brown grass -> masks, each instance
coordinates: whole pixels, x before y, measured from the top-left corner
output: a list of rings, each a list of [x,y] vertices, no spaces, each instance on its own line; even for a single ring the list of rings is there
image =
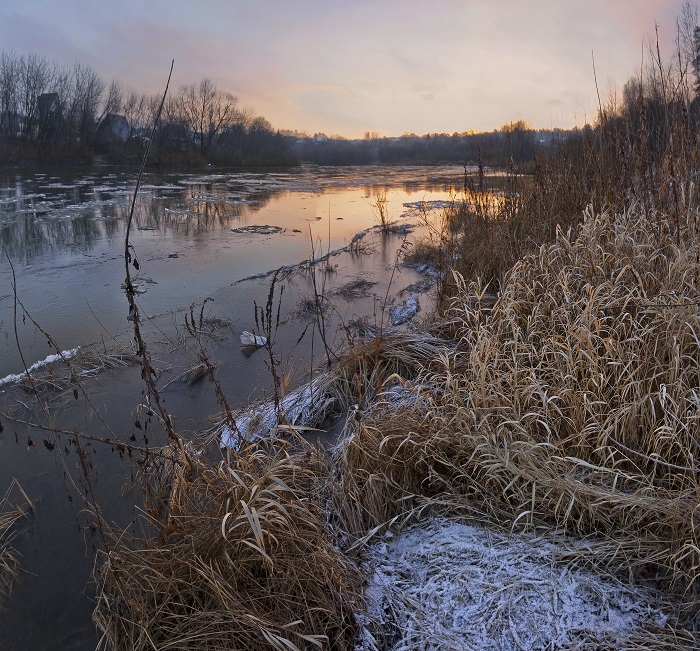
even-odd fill
[[[698,421],[700,414],[700,273],[697,239],[687,234],[678,246],[669,236],[663,220],[651,222],[633,208],[623,214],[588,212],[578,234],[559,233],[556,242],[525,258],[508,273],[495,306],[488,308],[475,299],[484,289],[457,279],[459,290],[449,309],[450,325],[459,341],[458,352],[441,355],[442,370],[422,375],[421,408],[385,409],[367,416],[342,446],[338,462],[342,475],[339,507],[358,542],[393,521],[410,519],[427,509],[471,516],[503,526],[552,531],[588,538],[596,551],[587,561],[601,569],[642,582],[653,579],[675,596],[680,620],[698,627],[697,614],[700,603],[700,482]]]
[[[97,576],[100,599],[94,615],[108,649],[352,648],[357,628],[355,614],[362,611],[361,579],[354,560],[377,534],[434,513],[476,521],[482,526],[533,532],[559,544],[558,560],[660,591],[669,622],[663,629],[641,631],[628,641],[636,649],[679,649],[700,647],[700,536],[697,525],[700,514],[700,434],[700,253],[695,233],[688,229],[678,243],[663,219],[649,219],[633,207],[624,213],[588,211],[579,230],[558,234],[555,242],[524,258],[506,275],[496,302],[485,295],[483,285],[455,277],[456,291],[439,332],[452,335],[452,342],[424,334],[384,335],[358,341],[330,372],[321,391],[352,411],[342,443],[332,458],[299,442],[258,444],[217,465],[191,454],[189,467],[174,460],[169,474],[150,477],[162,501],[152,512],[152,533],[141,540],[122,540],[101,558]]]
[[[144,540],[121,541],[103,555],[97,574],[99,601],[93,618],[104,634],[103,645],[110,649],[293,649],[320,648],[352,649],[356,626],[353,615],[361,600],[360,577],[352,561],[340,552],[329,520],[325,494],[330,472],[320,452],[310,448],[292,453],[281,445],[273,449],[251,448],[231,461],[216,464],[195,458],[188,471],[178,470],[166,492],[169,515],[151,523],[157,532]]]
[[[12,545],[13,538],[17,533],[17,524],[32,507],[31,503],[17,481],[13,479],[6,493],[0,501],[0,606],[4,606],[3,602],[8,599],[11,593],[13,583],[20,571],[20,566],[18,554]]]

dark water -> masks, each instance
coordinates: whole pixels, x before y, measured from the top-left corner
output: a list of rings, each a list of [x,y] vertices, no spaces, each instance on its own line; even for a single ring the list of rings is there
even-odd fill
[[[264,352],[241,349],[239,334],[255,327],[254,304],[265,305],[271,277],[245,278],[289,265],[274,297],[277,307],[281,285],[280,324],[275,343],[283,369],[293,385],[302,382],[322,359],[320,339],[312,337],[304,305],[314,293],[309,276],[293,266],[305,259],[346,247],[356,233],[376,226],[376,193],[386,190],[388,215],[399,223],[421,225],[416,204],[444,201],[462,184],[462,168],[308,168],[276,172],[147,175],[137,201],[131,240],[139,266],[136,279],[145,334],[159,372],[158,385],[179,431],[195,437],[218,411],[212,386],[205,381],[192,386],[173,380],[198,359],[184,328],[186,308],[209,297],[204,315],[222,320],[216,337],[205,344],[230,403],[236,407],[269,394],[272,386]],[[135,179],[134,172],[104,168],[72,173],[0,173],[0,379],[22,372],[23,358],[28,367],[56,352],[15,302],[14,283],[24,310],[65,350],[101,342],[103,346],[129,345],[131,333],[126,300],[120,287],[124,279],[124,236]],[[95,537],[82,513],[85,490],[76,471],[77,453],[65,440],[0,416],[0,490],[3,494],[15,476],[36,506],[23,533],[13,542],[22,555],[23,573],[0,620],[0,649],[93,649],[98,641],[90,616],[93,606],[90,579]],[[98,435],[143,440],[143,432],[133,428],[143,398],[138,367],[107,370],[82,382],[91,400],[61,394],[45,396],[45,412],[31,394],[16,390],[8,381],[0,386],[3,415]],[[317,277],[335,304],[329,334],[335,346],[344,336],[338,326],[363,315],[376,324],[388,303],[402,301],[404,289],[422,278],[415,270],[396,265],[398,250],[407,246],[402,235],[383,235],[373,231],[363,238],[361,250],[332,255],[328,272]],[[109,521],[126,528],[135,519],[140,498],[130,482],[134,467],[105,445],[87,447],[94,471],[94,494]],[[336,291],[359,279],[375,283],[359,296],[344,296]],[[161,434],[150,432],[148,445],[162,444]],[[57,446],[50,452],[43,439]]]

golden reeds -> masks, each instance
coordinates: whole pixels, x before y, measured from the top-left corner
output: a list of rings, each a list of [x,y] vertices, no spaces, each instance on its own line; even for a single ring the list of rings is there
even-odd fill
[[[97,574],[99,601],[93,618],[104,633],[104,647],[111,649],[261,649],[352,648],[356,625],[353,615],[360,602],[360,576],[351,560],[339,551],[328,519],[324,485],[330,474],[319,452],[309,447],[292,454],[281,445],[274,449],[250,448],[229,463],[213,464],[194,457],[168,493],[169,514],[152,523],[158,533],[145,541],[121,542],[103,555]]]
[[[435,512],[500,529],[516,529],[544,536],[558,549],[551,560],[657,589],[667,625],[629,633],[625,649],[698,648],[700,624],[700,465],[700,252],[693,232],[676,241],[663,223],[631,208],[625,214],[588,212],[576,232],[558,232],[555,242],[522,259],[505,277],[497,301],[486,295],[484,287],[455,276],[455,294],[444,322],[435,329],[452,342],[425,334],[382,334],[361,340],[314,386],[320,400],[350,411],[345,437],[332,458],[300,444],[258,443],[217,465],[195,455],[160,482],[165,507],[152,510],[156,534],[141,541],[121,542],[103,556],[97,575],[100,598],[94,617],[109,648],[351,648],[357,628],[355,615],[362,606],[360,579],[354,559],[377,534]],[[593,630],[581,632],[580,648],[602,648]]]
[[[347,524],[359,540],[391,519],[406,518],[425,508],[480,517],[512,527],[555,530],[596,540],[597,552],[592,561],[599,567],[640,580],[652,577],[677,594],[680,618],[695,616],[700,602],[700,467],[697,460],[700,453],[700,272],[697,242],[689,238],[676,245],[660,226],[631,209],[623,214],[588,212],[578,233],[559,233],[556,242],[523,259],[508,273],[496,304],[487,310],[474,296],[483,293],[479,286],[462,281],[448,316],[460,342],[458,352],[441,355],[442,370],[423,373],[420,392],[424,406],[368,414],[339,452]]]

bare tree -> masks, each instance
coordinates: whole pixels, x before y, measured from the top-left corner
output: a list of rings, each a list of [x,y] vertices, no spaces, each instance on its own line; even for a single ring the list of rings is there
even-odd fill
[[[129,139],[142,130],[147,128],[151,116],[151,112],[149,108],[149,99],[146,95],[130,90],[126,96],[123,105],[123,112],[129,126]]]
[[[113,80],[108,87],[103,104],[99,122],[106,116],[110,114],[121,114],[123,109],[124,102],[123,99],[123,91],[121,85],[117,80]]]
[[[90,145],[95,129],[95,124],[102,94],[104,90],[104,83],[91,67],[80,64],[75,64],[71,72],[71,92],[68,104],[67,120],[68,134],[84,145]]]
[[[1,52],[0,57],[0,131],[4,136],[13,139],[18,135],[19,129],[18,120],[19,116],[18,91],[20,72],[20,59],[13,53]]]
[[[182,86],[176,98],[176,105],[182,120],[190,135],[193,145],[203,157],[212,153],[216,145],[216,138],[238,121],[241,113],[238,108],[238,99],[230,93],[219,91],[209,79],[204,79],[197,85]]]
[[[681,79],[686,80],[691,71],[695,78],[694,88],[697,95],[700,88],[700,29],[698,25],[698,10],[696,5],[689,0],[685,0],[677,21],[677,37],[678,63]]]
[[[43,57],[35,55],[27,55],[20,58],[20,70],[18,92],[18,111],[24,118],[23,126],[21,133],[23,139],[31,138],[38,116],[38,101],[40,96],[48,92],[56,76],[56,67]]]

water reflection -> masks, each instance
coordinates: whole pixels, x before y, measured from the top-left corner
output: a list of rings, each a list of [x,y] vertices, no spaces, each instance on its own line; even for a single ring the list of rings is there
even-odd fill
[[[410,193],[419,191],[428,185],[436,190],[450,191],[461,172],[460,168],[302,168],[288,172],[193,175],[147,174],[136,206],[134,221],[137,230],[184,236],[235,227],[233,222],[263,209],[273,198],[288,192],[321,193],[331,188],[360,187],[368,199],[387,187]],[[0,244],[13,260],[27,264],[37,257],[67,251],[88,254],[102,238],[109,243],[123,235],[136,176],[132,173],[77,174],[43,174],[0,177]]]
[[[43,177],[0,179],[0,246],[12,260],[27,264],[39,256],[66,251],[89,253],[102,238],[111,243],[116,237],[122,237],[130,209],[131,186],[135,183],[135,178],[77,178],[71,183],[58,182],[50,177],[48,184]],[[262,209],[282,188],[251,191],[242,187],[233,192],[225,185],[211,183],[155,184],[152,178],[140,193],[134,212],[134,226],[136,230],[178,234],[182,236],[225,228],[241,216]]]
[[[55,249],[69,246],[83,252],[89,251],[93,246],[95,241],[103,237],[105,229],[87,214],[82,214],[74,217],[57,219],[44,219],[22,214],[22,218],[0,225],[0,246],[12,261],[28,264],[32,259]]]

